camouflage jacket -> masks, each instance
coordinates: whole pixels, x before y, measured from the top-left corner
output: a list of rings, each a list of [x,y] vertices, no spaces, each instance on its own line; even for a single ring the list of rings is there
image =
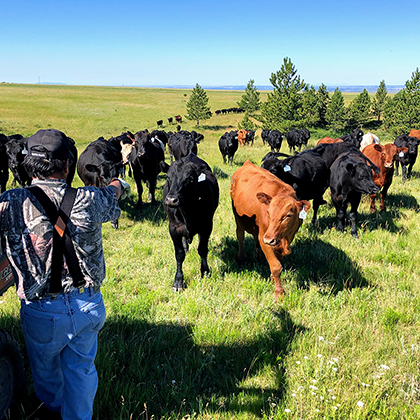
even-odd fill
[[[35,197],[25,187],[6,191],[0,197],[0,229],[1,239],[0,254],[5,252],[10,262],[17,287],[17,293],[20,299],[31,300],[40,299],[48,295],[52,258],[52,249],[53,227],[43,209]],[[68,224],[67,224],[87,287],[100,285],[105,277],[105,264],[102,243],[101,224],[120,217],[120,211],[115,192],[111,187],[102,188],[86,187],[77,189],[77,194]],[[64,180],[56,179],[41,180],[35,179],[32,184],[42,188],[58,209],[67,186]],[[62,292],[67,293],[73,290],[73,283],[64,258],[62,277]]]

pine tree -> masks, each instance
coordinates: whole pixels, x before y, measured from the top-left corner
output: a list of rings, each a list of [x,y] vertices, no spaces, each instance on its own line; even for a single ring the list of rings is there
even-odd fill
[[[270,82],[273,86],[273,92],[268,93],[267,101],[262,105],[261,112],[261,119],[265,127],[269,129],[278,129],[282,131],[287,131],[293,127],[298,127],[302,125],[301,116],[302,118],[303,96],[300,92],[307,87],[307,86],[297,73],[295,67],[289,58],[285,57],[280,70],[271,74]]]
[[[244,117],[240,123],[239,121],[238,128],[239,129],[251,130],[255,130],[259,127],[250,119],[249,111],[245,111]]]
[[[318,100],[317,93],[313,85],[309,88],[307,87],[303,93],[302,110],[302,122],[305,127],[312,127],[316,126],[319,122],[318,104]]]
[[[260,94],[258,91],[256,86],[254,86],[254,80],[251,79],[248,83],[245,92],[242,96],[241,100],[237,103],[239,107],[249,112],[250,116],[251,115],[260,109],[261,104],[260,101]]]
[[[386,102],[384,109],[384,122],[385,128],[390,129],[395,135],[408,134],[411,129],[416,128],[420,125],[420,73],[418,67],[414,73],[413,71],[411,80],[406,81],[405,88],[400,91],[393,97]]]
[[[197,83],[190,96],[188,103],[186,104],[187,112],[187,119],[197,121],[197,125],[199,125],[199,121],[209,119],[211,115],[210,107],[207,106],[208,98],[206,93],[201,87],[198,83]]]
[[[318,100],[318,113],[320,125],[325,128],[327,124],[325,117],[326,119],[326,115],[328,107],[331,101],[327,88],[328,87],[323,84],[320,85],[317,92]]]
[[[349,116],[348,124],[350,128],[360,128],[369,121],[371,110],[371,101],[367,90],[365,88],[351,103],[348,109],[348,118]]]
[[[327,127],[335,132],[344,129],[346,122],[346,110],[344,104],[344,98],[341,92],[337,86],[332,96],[331,101],[328,107],[325,117],[327,123]]]
[[[386,85],[384,80],[382,80],[376,92],[375,96],[372,101],[372,108],[374,116],[377,116],[379,122],[384,109],[387,99],[387,90]]]

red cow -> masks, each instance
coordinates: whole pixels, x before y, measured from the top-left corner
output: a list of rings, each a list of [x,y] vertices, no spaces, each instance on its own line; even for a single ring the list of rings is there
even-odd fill
[[[243,129],[239,129],[241,130],[238,130],[238,142],[240,146],[244,146],[246,142],[247,135],[247,131]]]
[[[398,148],[392,143],[384,145],[376,144],[369,144],[363,149],[362,153],[376,165],[380,170],[379,176],[372,169],[373,179],[376,186],[381,190],[380,195],[381,193],[380,211],[385,211],[386,207],[384,202],[389,188],[392,182],[394,171],[394,162],[399,153],[407,153],[409,148],[403,147]],[[377,194],[369,195],[371,200],[370,211],[375,213],[375,199]]]
[[[182,121],[182,119],[181,115],[176,115],[175,118],[176,122],[181,123]]]
[[[310,207],[309,201],[304,200],[298,201],[294,189],[266,170],[253,164],[249,160],[232,175],[230,192],[232,200],[232,207],[236,222],[236,233],[239,247],[238,254],[238,261],[243,262],[245,258],[243,243],[245,231],[253,235],[255,243],[255,251],[256,257],[260,257],[262,250],[270,267],[271,277],[275,284],[275,299],[284,294],[280,279],[282,268],[281,262],[284,255],[290,254],[290,245],[303,220],[307,211]]]
[[[340,138],[334,139],[327,136],[319,140],[316,145],[322,144],[326,144],[339,143],[343,142],[343,139]]]
[[[414,129],[410,131],[409,136],[411,137],[415,137],[419,139],[420,141],[420,130],[416,130]]]

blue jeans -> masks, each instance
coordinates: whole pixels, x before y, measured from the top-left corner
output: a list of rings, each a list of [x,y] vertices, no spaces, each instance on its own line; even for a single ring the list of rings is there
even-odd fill
[[[93,412],[93,403],[98,384],[98,377],[94,363],[97,350],[97,342],[98,332],[104,324],[106,316],[101,291],[95,291],[91,288],[85,288],[83,292],[77,291],[66,294],[61,294],[54,298],[46,298],[36,301],[21,301],[21,321],[31,367],[32,375],[36,394],[49,410],[59,412],[64,420],[91,420]]]

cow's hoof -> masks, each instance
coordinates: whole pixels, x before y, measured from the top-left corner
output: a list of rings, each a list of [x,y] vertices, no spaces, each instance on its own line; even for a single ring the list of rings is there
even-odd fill
[[[116,220],[111,221],[111,225],[114,229],[118,229],[119,226],[118,219]]]
[[[184,288],[183,284],[174,284],[172,287],[173,292],[181,292]]]

